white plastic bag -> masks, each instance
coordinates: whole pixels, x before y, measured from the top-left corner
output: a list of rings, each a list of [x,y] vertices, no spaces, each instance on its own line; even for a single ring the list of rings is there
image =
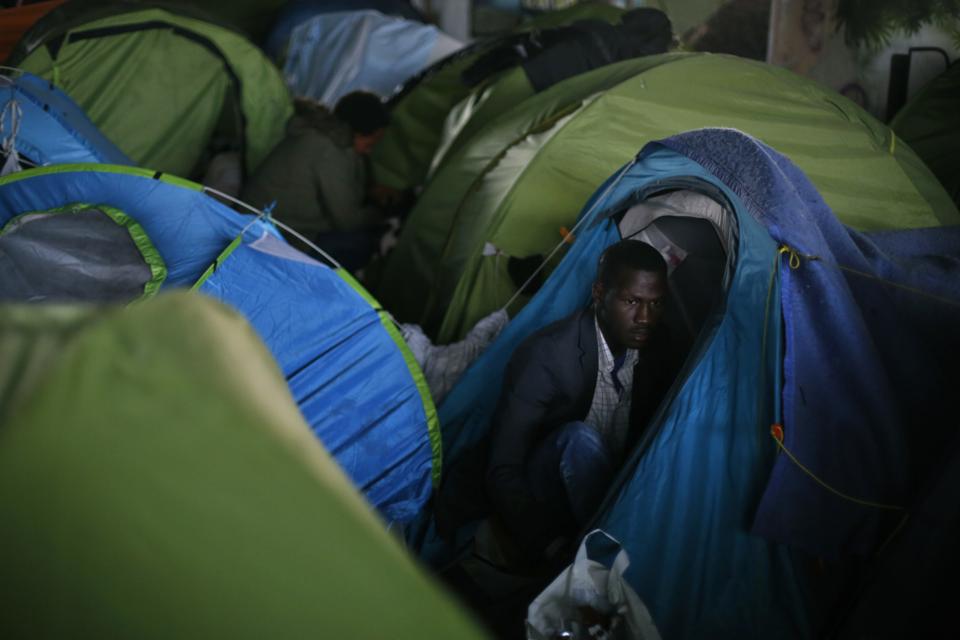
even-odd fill
[[[625,580],[624,573],[629,565],[629,557],[618,541],[599,529],[588,534],[581,543],[573,563],[562,572],[529,606],[526,625],[528,640],[586,639],[611,640],[659,640],[660,636],[649,612],[641,599]],[[616,545],[619,551],[610,567],[589,558],[588,541],[595,536],[603,536]]]

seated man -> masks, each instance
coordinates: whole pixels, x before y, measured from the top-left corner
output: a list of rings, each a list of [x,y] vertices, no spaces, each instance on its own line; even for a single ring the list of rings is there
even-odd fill
[[[493,523],[501,550],[512,549],[511,555],[529,564],[550,553],[588,523],[605,496],[615,476],[663,398],[678,371],[665,328],[660,323],[668,291],[666,263],[656,249],[639,241],[625,240],[609,247],[601,257],[592,291],[593,306],[546,327],[526,339],[514,353],[507,370],[500,400],[493,418],[494,431],[486,477],[488,495],[494,509]]]
[[[355,92],[342,97],[332,112],[321,104],[305,98],[295,99],[295,112],[287,125],[286,136],[263,161],[242,192],[243,200],[262,208],[275,201],[274,218],[287,224],[330,253],[350,270],[362,267],[376,249],[384,220],[368,200],[367,157],[382,136],[390,115],[377,96],[363,92]]]

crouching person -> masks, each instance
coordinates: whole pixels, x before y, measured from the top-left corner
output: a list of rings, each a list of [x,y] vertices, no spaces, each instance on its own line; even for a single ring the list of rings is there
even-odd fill
[[[389,119],[388,111],[375,94],[356,92],[343,96],[332,112],[321,104],[301,97],[294,101],[295,112],[287,124],[286,136],[265,159],[243,190],[243,200],[262,208],[274,202],[273,216],[317,244],[349,269],[353,270],[363,266],[376,249],[384,224],[378,210],[368,202],[369,181],[367,163],[369,155],[381,137]]]
[[[653,246],[627,239],[609,247],[601,257],[592,291],[592,306],[538,331],[523,342],[516,350],[508,366],[501,397],[493,419],[493,436],[486,474],[487,493],[494,511],[490,524],[502,554],[520,564],[532,565],[566,546],[596,512],[629,452],[635,445],[675,377],[678,366],[665,329],[660,322],[668,292],[666,263]]]

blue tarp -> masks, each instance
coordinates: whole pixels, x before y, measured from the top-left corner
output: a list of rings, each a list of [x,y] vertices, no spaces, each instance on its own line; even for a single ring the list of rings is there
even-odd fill
[[[19,129],[15,142],[16,151],[28,161],[40,166],[56,164],[85,163],[133,164],[117,147],[102,134],[76,103],[46,80],[25,72],[18,72],[13,76],[0,76],[0,122],[4,139],[11,134],[13,122],[13,108],[7,108],[11,101],[16,101],[21,110]]]
[[[269,347],[281,367],[297,403],[311,427],[373,505],[380,505],[390,519],[404,522],[418,513],[431,490],[431,455],[423,404],[398,346],[382,326],[380,313],[360,298],[348,282],[332,273],[330,268],[312,260],[270,235],[241,246],[199,289],[241,310]]]
[[[241,233],[243,241],[222,261],[200,289],[235,308],[250,321],[278,362],[308,424],[374,506],[390,521],[406,521],[421,510],[430,493],[434,467],[440,463],[429,432],[433,407],[428,395],[423,398],[405,354],[406,345],[392,337],[381,320],[381,313],[356,289],[346,274],[318,262],[291,248],[269,223],[236,212],[200,191],[199,186],[185,181],[158,179],[145,170],[95,165],[78,165],[20,172],[0,180],[0,226],[19,213],[44,210],[72,203],[109,204],[140,222],[170,271],[164,287],[190,287]]]
[[[787,447],[831,484],[867,499],[892,502],[905,499],[903,397],[914,407],[933,402],[938,384],[918,377],[907,384],[901,378],[922,373],[915,365],[900,373],[884,371],[887,366],[918,359],[865,354],[901,341],[913,357],[920,342],[935,344],[941,336],[918,337],[916,323],[894,329],[859,291],[850,274],[830,265],[834,262],[850,264],[890,279],[912,273],[905,283],[931,294],[960,299],[942,276],[960,253],[957,230],[936,230],[952,240],[928,246],[926,267],[907,269],[879,251],[860,261],[869,246],[915,245],[919,231],[870,238],[840,226],[807,179],[782,156],[744,134],[728,130],[702,130],[646,146],[635,164],[600,188],[584,211],[595,211],[567,255],[542,288],[456,386],[440,409],[447,466],[454,465],[473,443],[486,436],[499,393],[498,381],[516,345],[534,331],[587,305],[599,253],[620,236],[614,224],[604,218],[674,178],[701,180],[722,191],[738,218],[739,245],[723,313],[694,350],[656,419],[653,436],[639,458],[628,463],[595,524],[619,539],[630,554],[629,580],[648,606],[663,637],[807,637],[814,631],[804,578],[794,548],[825,551],[877,548],[884,513],[844,500],[839,501],[779,453],[769,430],[781,409],[778,384],[783,370],[783,417]],[[790,255],[778,253],[781,243],[821,256],[819,263],[801,259],[800,269],[790,269]],[[932,330],[943,332],[957,317],[940,309],[940,319],[924,322]],[[437,552],[436,540],[427,539],[425,558]],[[930,252],[955,259],[930,259]]]
[[[274,22],[272,29],[265,42],[264,49],[271,58],[279,61],[282,57],[291,33],[295,27],[313,17],[325,13],[371,10],[387,15],[391,15],[414,21],[422,21],[422,17],[406,0],[293,0],[286,3]]]
[[[294,95],[311,97],[333,107],[341,96],[356,90],[370,91],[382,97],[388,97],[407,80],[434,62],[458,50],[462,45],[433,26],[384,15],[375,11],[353,11],[320,14],[303,22],[292,30],[283,67],[284,78]]]

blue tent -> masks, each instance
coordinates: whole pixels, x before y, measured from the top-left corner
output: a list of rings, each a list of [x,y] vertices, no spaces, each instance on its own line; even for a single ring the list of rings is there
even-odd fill
[[[46,80],[25,72],[17,72],[10,76],[0,74],[0,123],[5,140],[14,128],[14,102],[20,109],[18,129],[13,147],[26,162],[39,166],[87,162],[132,165],[131,161],[110,141],[98,129],[73,100]]]
[[[873,553],[895,533],[924,474],[937,473],[935,450],[956,436],[956,421],[949,418],[946,389],[959,378],[950,360],[960,349],[956,328],[960,313],[960,228],[865,234],[841,225],[805,176],[783,156],[754,139],[734,130],[704,129],[647,145],[635,160],[609,179],[587,204],[575,231],[578,237],[548,281],[455,387],[440,409],[448,481],[489,430],[505,366],[517,345],[534,331],[587,305],[601,250],[622,237],[639,237],[658,247],[673,265],[671,327],[690,337],[687,362],[592,523],[619,539],[630,555],[629,581],[646,603],[663,637],[810,637],[817,622],[805,569],[811,558]],[[424,536],[420,553],[432,563],[449,561],[451,539],[442,540],[430,529]]]
[[[404,522],[420,511],[440,473],[439,437],[435,410],[419,368],[389,317],[347,272],[319,262],[291,248],[265,219],[238,213],[203,192],[199,185],[158,173],[132,168],[102,165],[71,165],[17,172],[0,180],[0,242],[27,212],[80,211],[85,204],[120,212],[140,225],[131,231],[143,253],[158,253],[167,274],[162,287],[192,287],[237,309],[246,317],[274,355],[308,424],[368,499],[390,521]],[[82,231],[74,232],[82,245],[94,244],[96,237],[85,238]]]
[[[369,91],[387,98],[407,80],[428,66],[460,49],[462,44],[431,25],[384,15],[376,11],[350,11],[320,14],[300,22],[291,32],[283,65],[284,77],[294,95],[312,97],[332,107],[342,95],[357,90]]]

